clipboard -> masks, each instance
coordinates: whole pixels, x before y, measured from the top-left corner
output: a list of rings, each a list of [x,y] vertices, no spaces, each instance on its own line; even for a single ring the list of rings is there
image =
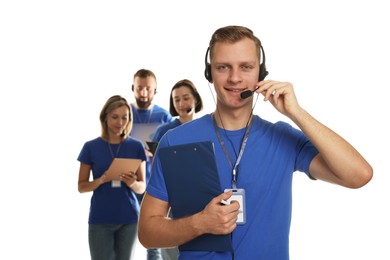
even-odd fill
[[[158,154],[162,168],[164,179],[168,193],[168,200],[170,205],[173,218],[179,218],[192,215],[200,211],[215,197],[223,193],[220,183],[216,162],[213,143],[206,141],[159,148]],[[184,251],[207,251],[232,252],[233,250],[230,234],[222,235],[204,234],[186,243],[179,246],[179,250]]]
[[[121,158],[114,158],[108,169],[106,173],[107,178],[111,180],[120,180],[120,175],[123,173],[128,172],[130,171],[135,173],[141,163],[141,159]]]

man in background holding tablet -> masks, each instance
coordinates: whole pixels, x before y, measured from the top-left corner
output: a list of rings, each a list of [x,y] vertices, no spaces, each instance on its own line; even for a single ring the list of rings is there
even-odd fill
[[[151,141],[157,127],[164,123],[171,122],[173,119],[169,112],[163,108],[153,103],[154,96],[157,92],[157,82],[155,74],[151,70],[145,69],[140,69],[134,74],[132,88],[134,94],[135,102],[131,104],[132,113],[134,118],[131,136],[139,139],[143,141],[145,146],[147,141]],[[157,260],[162,259],[160,249],[147,249],[147,260]],[[150,177],[150,170],[153,154],[146,148],[147,159],[146,166],[146,185]],[[142,202],[143,194],[137,196],[140,203]]]

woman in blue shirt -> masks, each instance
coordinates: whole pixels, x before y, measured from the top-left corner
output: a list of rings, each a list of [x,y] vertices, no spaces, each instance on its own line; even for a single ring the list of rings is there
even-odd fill
[[[146,156],[142,142],[129,136],[132,126],[132,113],[128,102],[122,96],[116,95],[107,100],[100,113],[101,131],[101,136],[85,143],[78,157],[80,164],[78,187],[79,192],[93,192],[91,200],[89,215],[89,247],[92,260],[101,260],[114,259],[118,260],[131,259],[137,240],[137,223],[140,206],[135,194],[142,194],[145,190],[145,168]],[[115,158],[139,159],[140,164],[134,172],[130,171],[118,172],[114,178],[107,170]],[[89,180],[91,172],[94,180]]]
[[[184,79],[179,81],[172,87],[170,95],[170,104],[169,111],[172,116],[176,117],[172,122],[166,123],[158,127],[152,141],[156,144],[160,141],[161,137],[169,130],[177,127],[185,123],[193,120],[195,114],[203,109],[203,103],[201,97],[196,88],[194,84],[190,80]],[[177,247],[174,248],[162,249],[162,254],[164,259],[171,260],[178,258],[178,251]],[[172,216],[170,212],[168,216]]]
[[[177,82],[172,88],[170,96],[170,104],[169,111],[172,116],[177,118],[171,122],[159,126],[153,138],[153,142],[158,142],[165,133],[169,130],[181,125],[182,124],[193,120],[195,114],[203,109],[203,103],[201,97],[198,92],[195,86],[189,79],[184,79]]]

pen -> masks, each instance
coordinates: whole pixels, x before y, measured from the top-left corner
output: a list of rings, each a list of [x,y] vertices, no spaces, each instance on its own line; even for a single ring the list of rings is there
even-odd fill
[[[222,205],[229,205],[230,203],[229,202],[225,200],[221,200],[220,203]]]

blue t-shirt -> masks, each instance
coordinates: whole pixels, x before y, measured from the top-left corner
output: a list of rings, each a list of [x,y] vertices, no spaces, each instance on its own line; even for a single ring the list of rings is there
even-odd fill
[[[159,106],[154,104],[151,108],[147,110],[143,109],[137,109],[133,103],[131,106],[133,117],[133,130],[131,135],[138,139],[142,141],[144,146],[146,141],[151,141],[155,133],[156,128],[160,125],[169,122],[173,121],[174,119],[168,111],[163,108]],[[147,184],[150,177],[150,171],[152,158],[148,157],[146,164],[146,178]],[[133,132],[137,130],[136,134]]]
[[[143,124],[158,123],[162,124],[163,123],[172,122],[173,118],[169,112],[163,108],[159,106],[154,104],[151,108],[152,109],[137,109],[134,104],[131,104],[132,111],[133,115],[133,124]]]
[[[164,124],[159,126],[156,131],[153,137],[152,141],[155,142],[159,142],[163,135],[169,130],[177,127],[181,125],[182,124],[179,119],[175,118],[174,121],[167,123]]]
[[[139,203],[134,192],[123,183],[117,188],[112,186],[112,182],[107,182],[98,187],[93,193],[91,200],[89,218],[88,224],[129,224],[138,222],[139,208]],[[111,150],[108,142],[99,137],[85,143],[77,159],[82,163],[90,165],[92,169],[93,179],[100,178],[109,167],[113,159],[111,152],[114,151],[117,158],[129,158],[146,160],[146,156],[144,148],[140,141],[130,137],[126,139],[120,144],[115,145],[111,144]]]
[[[294,172],[299,171],[309,174],[309,165],[314,157],[319,152],[301,131],[284,122],[271,123],[257,116],[253,116],[253,122],[242,158],[237,171],[237,188],[245,189],[246,201],[246,223],[238,226],[232,233],[232,240],[235,259],[260,259],[285,260],[289,259],[289,234],[291,218],[292,198],[292,178]],[[206,115],[167,132],[160,141],[158,149],[169,146],[195,142],[210,141],[214,143],[218,172],[222,189],[231,188],[232,168],[217,137],[211,115]],[[162,200],[168,201],[168,195],[157,151],[153,161],[151,178],[147,187],[147,192],[151,195]],[[234,131],[225,130],[218,128],[230,156],[234,164],[237,157],[246,128]],[[232,253],[214,252],[181,251],[179,259],[232,259]]]

